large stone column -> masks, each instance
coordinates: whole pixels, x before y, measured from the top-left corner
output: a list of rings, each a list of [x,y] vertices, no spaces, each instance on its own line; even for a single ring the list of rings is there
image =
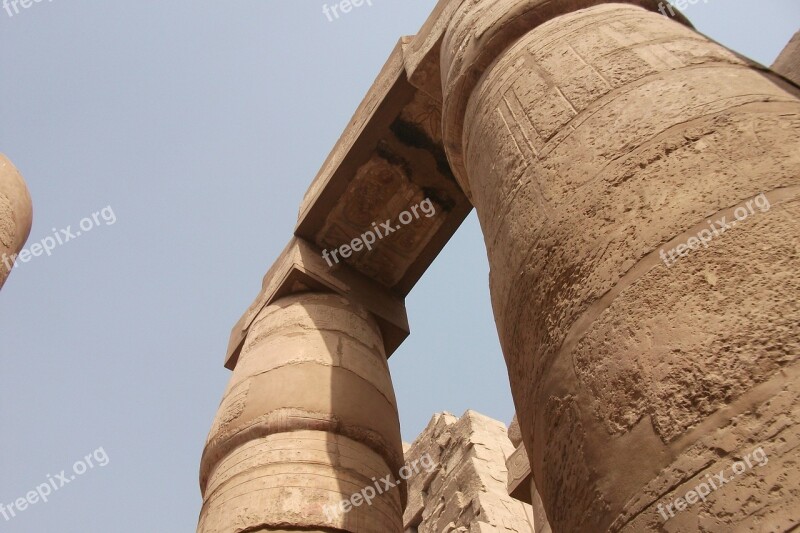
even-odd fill
[[[456,176],[477,209],[489,256],[493,306],[526,447],[553,531],[785,531],[800,521],[798,457],[798,353],[800,349],[800,101],[782,87],[776,77],[657,11],[659,2],[603,3],[597,0],[474,0],[461,4],[445,36],[442,52],[445,144]],[[686,493],[704,483],[710,492],[701,500]],[[722,470],[727,482],[713,489],[707,484]]]
[[[774,63],[771,68],[775,71],[789,79],[800,86],[800,31],[798,31],[786,46]]]
[[[0,289],[5,282],[13,265],[16,254],[22,249],[30,233],[32,222],[32,208],[30,195],[24,180],[12,163],[2,154],[0,154]]]
[[[380,330],[374,318],[363,308],[336,294],[302,293],[277,300],[262,310],[251,327],[207,442],[201,465],[201,486],[204,498],[198,533],[232,533],[238,531],[340,531],[366,533],[402,532],[403,486],[386,491],[369,504],[357,499],[342,512],[332,510],[342,501],[370,486],[385,487],[378,480],[398,474],[403,458],[397,409]]]

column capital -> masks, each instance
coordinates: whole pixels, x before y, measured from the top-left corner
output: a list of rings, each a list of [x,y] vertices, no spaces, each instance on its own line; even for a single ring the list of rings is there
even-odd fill
[[[443,107],[443,141],[451,168],[464,192],[472,200],[470,188],[466,175],[463,150],[464,121],[469,100],[480,79],[504,50],[536,28],[562,15],[610,2],[606,0],[474,0],[462,2],[453,14],[443,40],[441,55],[441,71],[444,100]],[[662,0],[618,0],[612,3],[632,4],[656,12],[663,11],[668,4]],[[674,20],[691,27],[690,22],[678,11],[673,8]]]
[[[317,247],[301,238],[293,237],[278,259],[263,278],[262,289],[254,301],[233,328],[225,360],[225,367],[231,370],[235,368],[246,336],[255,319],[262,310],[276,300],[292,294],[311,291],[337,293],[362,306],[373,314],[381,330],[386,356],[390,356],[410,333],[404,299],[377,282],[365,276],[345,263],[332,268],[327,265]]]

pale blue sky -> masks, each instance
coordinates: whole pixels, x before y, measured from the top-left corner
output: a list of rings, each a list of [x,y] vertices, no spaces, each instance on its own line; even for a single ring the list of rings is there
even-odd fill
[[[289,239],[302,195],[400,36],[414,33],[431,11],[435,0],[378,0],[329,23],[318,0],[213,2],[206,0],[103,2],[96,0],[58,0],[36,4],[11,18],[0,10],[0,147],[25,175],[35,203],[35,220],[29,245],[110,205],[118,222],[95,229],[16,270],[0,295],[0,414],[0,502],[8,504],[101,446],[108,453],[109,465],[89,472],[7,523],[0,515],[0,532],[119,533],[170,533],[194,531],[200,506],[197,472],[201,450],[229,374],[221,365],[231,328],[259,290],[261,277]],[[462,414],[468,407],[507,422],[514,413],[488,298],[488,266],[477,222],[473,213],[407,300],[413,334],[391,359],[405,440],[412,440],[437,410]],[[691,6],[686,13],[702,32],[760,62],[770,63],[800,24],[800,3],[796,0],[711,0]]]

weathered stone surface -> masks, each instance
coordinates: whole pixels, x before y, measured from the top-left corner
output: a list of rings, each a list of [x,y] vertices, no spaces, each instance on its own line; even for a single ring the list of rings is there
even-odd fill
[[[438,76],[438,37],[445,28],[441,25],[429,28],[435,33],[412,39],[404,37],[394,50],[376,81],[312,183],[303,201],[295,234],[325,250],[335,250],[388,220],[397,231],[375,241],[370,250],[360,250],[341,261],[401,295],[406,295],[438,254],[472,208],[453,177],[442,142],[441,129],[441,91]],[[418,218],[405,226],[398,223],[398,216],[428,198],[435,208],[435,216]]]
[[[473,208],[456,182],[448,163],[442,140],[441,121],[441,84],[439,76],[439,55],[441,40],[449,19],[458,2],[443,0],[418,36],[401,39],[309,188],[302,203],[293,241],[265,278],[264,288],[248,311],[234,327],[226,357],[226,368],[234,369],[244,339],[256,313],[279,292],[284,295],[305,289],[305,279],[298,283],[295,274],[288,275],[287,270],[313,271],[316,278],[338,283],[325,283],[326,288],[349,297],[353,285],[368,286],[384,300],[389,293],[400,302],[409,292]],[[362,249],[335,263],[329,257],[327,265],[320,255],[352,242],[377,226],[386,237],[379,238],[367,249]],[[408,334],[407,324],[395,319],[400,316],[395,312],[387,319],[384,313],[378,312],[386,343],[387,355],[391,355]],[[418,215],[408,224],[399,224],[401,215],[412,210],[427,199],[435,212],[431,217]],[[361,291],[356,300],[371,311],[386,311],[386,304],[374,302]],[[382,226],[387,220],[393,231],[390,235]],[[290,254],[294,265],[287,269]],[[362,274],[359,282],[353,273]]]
[[[506,466],[508,473],[508,492],[512,497],[525,503],[532,504],[530,489],[532,476],[529,458],[523,444],[520,444],[508,458],[506,462]]]
[[[459,419],[447,413],[436,415],[406,453],[406,464],[429,455],[438,466],[427,475],[421,474],[409,480],[409,500],[404,516],[405,530],[423,533],[488,532],[531,532],[533,528],[531,507],[509,497],[506,488],[507,473],[504,462],[513,451],[513,447],[506,434],[507,430],[504,424],[469,410]]]
[[[555,531],[641,531],[657,529],[728,531],[742,523],[773,532],[800,522],[798,498],[798,474],[782,470],[798,457],[776,427],[797,427],[795,379],[800,342],[800,270],[798,201],[800,192],[800,102],[777,77],[671,19],[635,6],[588,1],[478,0],[462,4],[445,36],[443,53],[445,142],[453,170],[476,206],[489,254],[493,305],[524,439],[547,514]],[[756,473],[754,482],[727,486],[681,514],[663,525],[655,506],[678,486],[707,471],[717,471],[756,444],[780,457]],[[735,207],[764,192],[772,205],[668,268],[659,257],[659,248],[671,249],[721,217],[731,220]],[[744,511],[730,509],[736,499],[749,502]]]
[[[795,84],[800,85],[800,32],[797,32],[790,41],[773,64],[772,69],[780,74],[793,81]]]
[[[10,273],[14,261],[13,257],[22,249],[30,233],[32,222],[32,210],[31,199],[26,185],[22,177],[14,166],[4,155],[0,153],[0,288],[2,287]]]
[[[551,529],[544,506],[532,475],[529,458],[522,441],[521,432],[516,413],[508,430],[509,438],[517,448],[506,461],[508,473],[508,493],[515,499],[531,505],[535,533],[551,533]]]
[[[320,515],[322,505],[351,495],[370,477],[397,472],[401,448],[385,359],[409,333],[402,301],[475,203],[491,263],[492,302],[520,418],[506,438],[503,426],[470,412],[461,419],[439,414],[405,455],[412,460],[430,452],[440,469],[411,479],[404,524],[408,531],[459,532],[531,531],[530,509],[508,495],[533,504],[536,533],[617,531],[790,531],[800,523],[798,452],[800,272],[800,89],[788,82],[797,66],[795,38],[774,67],[786,79],[696,34],[680,15],[674,20],[656,13],[661,0],[441,0],[417,37],[403,37],[312,184],[302,204],[294,239],[264,280],[262,292],[234,329],[226,366],[236,369],[204,454],[202,531],[398,531],[403,491],[333,522]],[[393,226],[399,214],[428,197],[438,216],[412,225],[336,265],[324,265],[320,250],[340,246],[387,219]],[[770,459],[665,522],[658,510],[759,445]],[[659,258],[659,249],[674,249],[762,192],[771,206],[668,267]],[[310,321],[290,311],[312,292],[329,292],[347,298],[345,317],[332,294],[309,306],[329,309]]]
[[[378,323],[365,309],[335,294],[303,293],[281,298],[260,311],[251,328],[207,441],[201,465],[201,483],[204,499],[198,533],[212,533],[303,528],[307,531],[328,528],[352,532],[377,533],[400,532],[405,487],[384,493],[369,505],[358,506],[346,513],[325,513],[325,506],[334,506],[374,483],[373,479],[396,474],[404,463],[395,398]]]
[[[515,447],[519,447],[522,444],[523,440],[521,431],[517,417],[517,415],[515,414],[511,423],[508,430],[508,435],[509,439]]]
[[[552,529],[547,516],[542,499],[535,484],[535,480],[531,477],[530,491],[532,503],[532,511],[534,523],[534,533],[552,533]]]

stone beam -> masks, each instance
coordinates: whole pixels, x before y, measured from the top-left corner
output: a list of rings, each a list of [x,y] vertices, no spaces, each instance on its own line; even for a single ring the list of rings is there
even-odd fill
[[[442,141],[441,124],[441,94],[438,73],[438,47],[434,46],[441,38],[433,36],[420,45],[416,39],[404,38],[394,50],[382,71],[308,190],[301,207],[295,234],[323,249],[334,250],[387,221],[396,231],[385,238],[377,239],[371,250],[355,253],[342,261],[403,297],[408,293],[454,233],[471,209],[471,205],[459,187],[449,166]],[[406,225],[398,223],[399,215],[427,199],[431,201],[436,213],[433,217],[421,217]]]
[[[529,459],[523,444],[520,443],[506,461],[506,465],[508,472],[508,478],[507,489],[510,496],[527,504],[531,504],[531,494],[530,489],[533,479]]]
[[[524,503],[531,505],[531,510],[533,515],[534,533],[551,533],[551,528],[547,518],[543,503],[537,489],[532,474],[529,457],[524,447],[520,426],[516,414],[508,430],[509,439],[516,448],[508,457],[506,461],[506,466],[508,474],[507,491],[511,497]]]

